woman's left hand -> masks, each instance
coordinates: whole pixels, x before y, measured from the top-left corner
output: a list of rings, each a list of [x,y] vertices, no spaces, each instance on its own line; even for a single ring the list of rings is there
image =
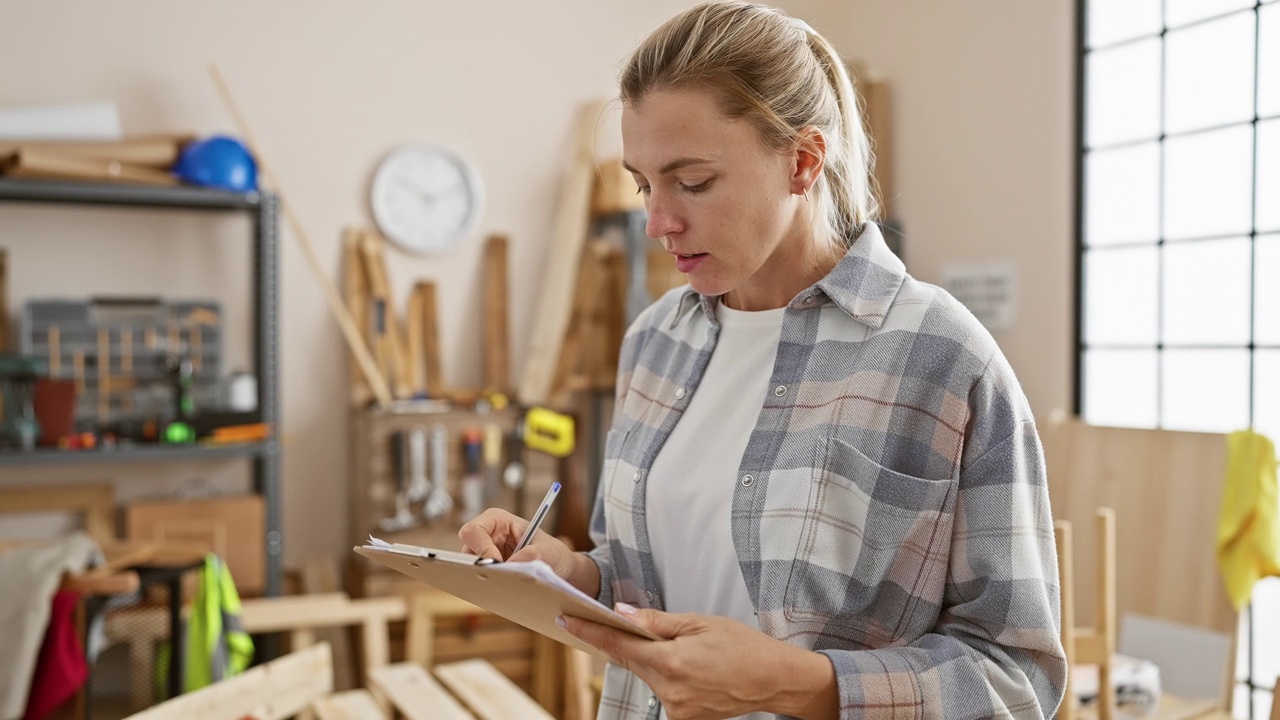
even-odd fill
[[[660,699],[670,720],[722,718],[759,710],[803,717],[836,717],[838,703],[834,671],[827,657],[778,641],[739,622],[721,617],[693,614],[675,614],[618,604],[615,609],[626,618],[669,640],[652,641],[596,623],[567,616],[563,618],[567,631],[598,649],[643,680]]]

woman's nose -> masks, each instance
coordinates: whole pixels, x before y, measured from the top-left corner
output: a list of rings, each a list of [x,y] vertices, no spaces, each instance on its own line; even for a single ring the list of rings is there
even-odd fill
[[[646,235],[651,239],[657,240],[677,232],[681,229],[681,224],[669,203],[651,195],[647,207]]]

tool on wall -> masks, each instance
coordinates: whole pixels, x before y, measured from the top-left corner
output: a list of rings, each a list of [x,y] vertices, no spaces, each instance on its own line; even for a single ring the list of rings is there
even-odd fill
[[[453,508],[453,499],[448,490],[448,431],[443,424],[437,423],[431,429],[431,468],[432,488],[423,508],[424,517],[429,521],[440,519],[447,515]]]
[[[523,460],[524,441],[522,429],[518,421],[514,429],[507,435],[508,463],[503,472],[503,484],[515,492],[515,514],[525,518],[525,482],[527,473]]]
[[[501,476],[501,460],[503,441],[503,433],[499,426],[491,422],[484,425],[482,447],[484,486],[484,491],[487,502],[491,502],[500,495],[502,485]]]
[[[416,525],[419,521],[410,510],[410,480],[405,461],[405,433],[398,431],[389,434],[389,459],[396,490],[395,497],[395,516],[380,520],[379,525],[384,532],[405,530]]]
[[[484,253],[483,322],[484,343],[483,348],[483,386],[487,392],[509,392],[511,380],[509,346],[508,295],[508,240],[505,236],[495,235],[488,238]]]
[[[407,496],[411,503],[424,502],[429,496],[431,484],[427,476],[427,434],[424,427],[416,427],[408,432],[409,481],[407,488]]]
[[[482,445],[483,437],[481,430],[468,427],[462,434],[463,451],[465,471],[460,490],[462,510],[459,522],[467,522],[482,512],[486,504],[484,488],[484,479],[481,473]]]

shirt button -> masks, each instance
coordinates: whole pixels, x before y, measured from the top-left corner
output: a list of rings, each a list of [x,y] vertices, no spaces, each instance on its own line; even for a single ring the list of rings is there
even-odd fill
[[[642,474],[640,471],[636,471],[633,475],[633,481],[638,483],[641,479]]]
[[[751,487],[754,482],[754,478],[752,474],[747,474],[742,477],[740,482],[743,487]]]
[[[648,708],[653,709],[657,704],[657,700],[656,696],[651,696],[648,701]]]
[[[809,295],[810,296],[805,296],[802,300],[803,305],[804,304],[811,304],[813,301],[813,296]]]
[[[683,399],[686,394],[685,388],[678,388],[675,392],[675,397],[678,399]]]
[[[645,594],[646,599],[649,604],[653,604],[654,596],[652,591],[646,591]]]
[[[787,387],[784,385],[780,385],[775,388],[774,392],[775,396],[780,397],[785,396],[787,392]]]

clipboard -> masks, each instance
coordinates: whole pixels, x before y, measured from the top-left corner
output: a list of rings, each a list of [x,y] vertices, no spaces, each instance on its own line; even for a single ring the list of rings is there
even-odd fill
[[[403,544],[390,544],[372,537],[369,544],[355,547],[354,552],[426,584],[437,588],[542,635],[595,656],[607,659],[598,649],[580,640],[557,625],[554,620],[560,615],[581,618],[651,640],[662,640],[660,636],[639,626],[577,589],[555,574],[547,564],[540,561],[515,563],[503,563],[473,555]]]

